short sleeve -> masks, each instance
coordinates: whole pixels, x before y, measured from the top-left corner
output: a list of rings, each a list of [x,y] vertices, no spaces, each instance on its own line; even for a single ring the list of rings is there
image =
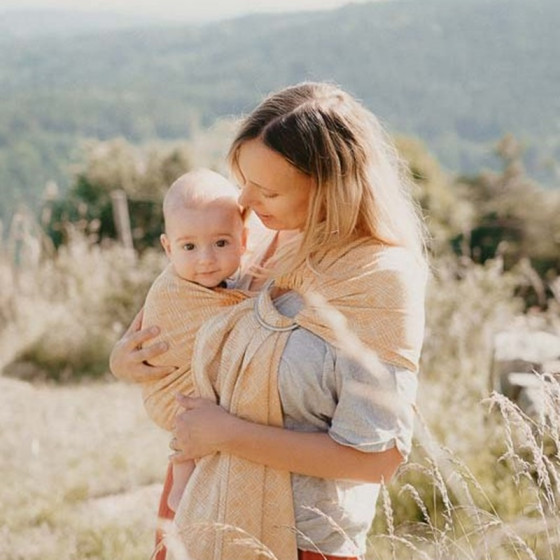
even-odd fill
[[[326,431],[336,442],[366,452],[383,451],[396,446],[405,459],[410,452],[414,421],[414,405],[416,398],[418,374],[406,368],[384,362],[377,368],[352,359],[305,328],[297,328],[291,333],[283,353],[278,373],[279,390],[283,409],[285,427],[300,431]],[[292,317],[301,306],[301,298],[293,292],[289,292],[275,301],[281,312]]]
[[[386,450],[396,446],[405,459],[410,453],[414,422],[414,405],[417,389],[417,373],[386,363],[370,367],[337,353],[334,366],[338,400],[328,434],[337,442],[365,452],[377,452]]]

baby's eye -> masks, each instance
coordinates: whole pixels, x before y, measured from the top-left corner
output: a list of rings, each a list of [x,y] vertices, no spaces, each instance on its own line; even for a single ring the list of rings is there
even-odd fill
[[[229,244],[228,240],[224,239],[221,239],[216,242],[217,247],[224,247],[228,245]]]
[[[279,195],[275,193],[271,193],[269,194],[263,193],[263,197],[268,199],[272,199],[277,197]]]
[[[187,243],[183,245],[183,249],[186,251],[190,251],[194,250],[195,246],[193,243]]]

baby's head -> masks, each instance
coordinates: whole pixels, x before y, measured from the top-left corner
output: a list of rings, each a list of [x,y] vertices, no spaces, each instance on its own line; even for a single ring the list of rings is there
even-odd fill
[[[160,239],[164,249],[177,275],[186,280],[194,282],[209,288],[215,287],[236,272],[245,249],[247,232],[245,225],[245,216],[237,201],[239,193],[236,187],[219,174],[207,169],[197,169],[181,176],[171,185],[164,199],[163,210],[165,225],[165,232]]]

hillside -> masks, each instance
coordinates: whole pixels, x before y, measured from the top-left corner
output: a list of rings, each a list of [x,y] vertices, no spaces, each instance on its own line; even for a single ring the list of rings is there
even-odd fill
[[[129,16],[103,11],[76,11],[60,9],[48,10],[11,9],[13,10],[0,11],[0,31],[3,41],[11,41],[19,39],[35,39],[41,37],[55,36],[69,38],[81,35],[94,33],[120,30],[154,24],[144,17]]]
[[[333,80],[355,93],[396,132],[421,137],[448,169],[458,172],[474,172],[492,163],[492,145],[507,132],[512,132],[526,144],[529,172],[546,185],[558,186],[554,161],[560,158],[560,64],[560,43],[556,37],[560,24],[560,4],[553,0],[471,0],[462,2],[396,0],[389,2],[345,6],[337,11],[282,15],[253,16],[202,26],[165,25],[157,23],[116,30],[109,24],[80,32],[2,34],[0,41],[0,216],[6,216],[18,199],[33,200],[50,178],[64,186],[68,180],[68,165],[75,157],[79,139],[90,137],[104,139],[120,136],[137,143],[155,139],[182,139],[219,118],[248,111],[267,92],[304,79]]]

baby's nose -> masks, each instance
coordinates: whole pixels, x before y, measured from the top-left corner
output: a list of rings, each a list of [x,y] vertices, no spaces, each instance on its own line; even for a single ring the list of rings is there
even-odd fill
[[[202,250],[199,254],[199,261],[203,263],[215,261],[215,253],[213,249],[209,247]]]

